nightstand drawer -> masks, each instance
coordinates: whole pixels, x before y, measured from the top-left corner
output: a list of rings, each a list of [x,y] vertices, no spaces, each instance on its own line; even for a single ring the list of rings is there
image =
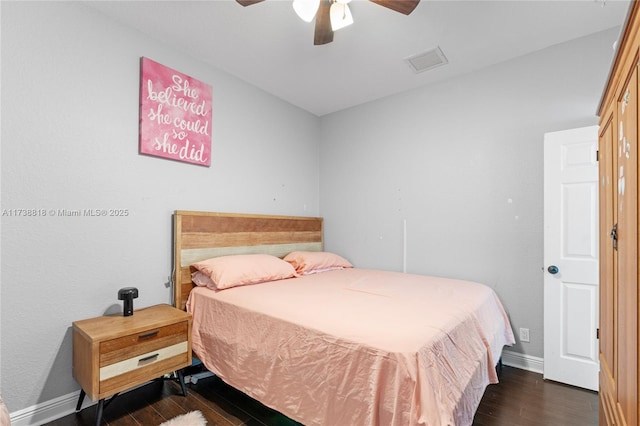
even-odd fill
[[[185,363],[189,362],[189,352],[188,342],[186,341],[170,346],[166,347],[123,360],[100,368],[99,373],[99,383],[100,393],[110,392],[121,387],[123,383],[131,382],[142,380],[147,377],[152,377],[160,375],[167,371],[173,371],[183,367]]]
[[[100,343],[100,359],[99,364],[100,368],[129,359],[135,358],[145,354],[149,355],[153,351],[188,341],[188,322],[184,321],[179,323],[144,331],[144,332],[132,334]]]
[[[167,347],[162,348],[117,362],[100,368],[99,379],[103,381],[118,375],[131,372],[134,370],[148,366],[155,363],[169,359],[177,355],[185,354],[187,352],[188,346],[186,341]]]

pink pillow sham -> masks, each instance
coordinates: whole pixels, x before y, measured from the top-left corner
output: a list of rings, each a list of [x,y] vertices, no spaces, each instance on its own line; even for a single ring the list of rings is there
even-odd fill
[[[296,272],[293,266],[279,258],[268,254],[250,254],[246,255],[234,255],[217,257],[198,262],[191,265],[197,270],[192,275],[192,279],[195,284],[219,290],[245,285],[296,277]]]
[[[283,260],[290,263],[298,274],[305,275],[333,270],[354,267],[351,263],[342,257],[336,254],[328,252],[295,251],[288,254]]]

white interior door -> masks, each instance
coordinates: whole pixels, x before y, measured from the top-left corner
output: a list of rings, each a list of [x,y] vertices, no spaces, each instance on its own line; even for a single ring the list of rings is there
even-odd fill
[[[544,378],[597,391],[599,369],[597,331],[598,323],[598,168],[597,162],[598,126],[594,126],[545,134],[544,141]]]

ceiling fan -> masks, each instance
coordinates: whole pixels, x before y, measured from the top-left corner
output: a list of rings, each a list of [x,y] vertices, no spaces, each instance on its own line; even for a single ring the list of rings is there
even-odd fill
[[[300,17],[309,23],[315,17],[315,24],[314,45],[321,45],[329,43],[333,41],[333,33],[337,30],[353,23],[353,19],[348,4],[352,0],[293,0],[293,8]],[[368,0],[384,7],[406,15],[408,15],[419,5],[420,0]],[[249,6],[265,0],[235,0],[243,6]]]

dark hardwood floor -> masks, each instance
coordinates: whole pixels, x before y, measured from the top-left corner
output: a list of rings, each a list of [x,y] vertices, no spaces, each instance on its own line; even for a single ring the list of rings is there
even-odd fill
[[[182,396],[179,385],[171,381],[157,381],[118,396],[104,411],[103,425],[121,426],[138,425],[158,425],[168,419],[192,410],[200,410],[206,418],[209,426],[222,425],[260,425],[295,426],[297,423],[264,406],[225,384],[216,377],[202,379],[195,384],[188,385],[189,391],[187,398]],[[539,374],[505,366],[500,377],[500,383],[487,388],[475,417],[474,426],[586,426],[598,424],[598,393],[543,380]],[[87,426],[95,424],[96,405],[46,424],[48,426]],[[348,425],[330,425],[335,426],[352,426]]]

